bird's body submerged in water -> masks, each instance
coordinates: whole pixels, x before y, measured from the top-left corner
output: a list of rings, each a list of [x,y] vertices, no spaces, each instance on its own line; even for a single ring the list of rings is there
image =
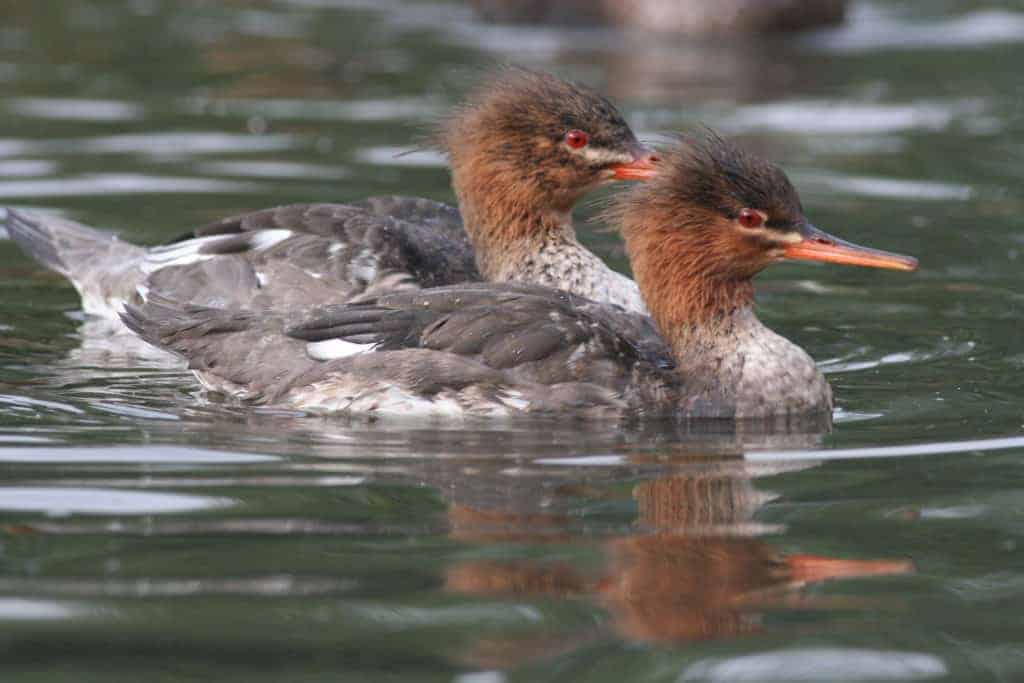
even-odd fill
[[[619,219],[632,266],[661,337],[638,337],[621,308],[544,287],[480,283],[385,295],[364,303],[268,313],[192,307],[159,300],[127,311],[125,322],[147,340],[183,355],[206,387],[252,401],[321,413],[455,415],[569,414],[596,417],[630,414],[728,418],[760,418],[830,412],[831,389],[807,352],[763,326],[754,313],[752,278],[767,265],[788,258],[912,270],[915,259],[847,244],[816,229],[805,219],[797,194],[782,171],[709,133],[687,139],[669,153],[654,179],[620,199],[613,213]]]
[[[654,154],[639,143],[621,115],[608,100],[591,90],[546,75],[511,68],[484,82],[437,130],[436,141],[449,158],[461,212],[432,200],[404,197],[380,197],[353,204],[290,205],[227,218],[197,230],[181,241],[148,250],[67,220],[9,211],[8,224],[12,237],[39,261],[69,278],[79,290],[86,313],[116,320],[124,303],[141,302],[149,290],[157,290],[177,301],[202,305],[262,308],[364,300],[389,291],[418,289],[476,280],[531,282],[559,288],[640,311],[644,305],[634,282],[611,269],[577,241],[571,220],[571,208],[588,190],[617,179],[643,179],[652,171]]]

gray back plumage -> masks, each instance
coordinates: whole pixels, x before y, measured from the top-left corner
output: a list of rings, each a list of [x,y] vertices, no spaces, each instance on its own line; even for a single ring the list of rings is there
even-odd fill
[[[416,292],[396,292],[356,304],[312,307],[299,311],[233,311],[190,306],[159,300],[128,309],[124,322],[148,341],[182,354],[207,385],[258,402],[271,402],[333,383],[357,394],[367,386],[378,392],[394,386],[427,402],[453,396],[471,412],[493,404],[510,405],[524,413],[610,411],[618,413],[633,407],[652,406],[679,382],[658,360],[668,352],[651,355],[617,327],[617,318],[601,316],[606,309],[622,314],[616,307],[602,307],[574,295],[541,287],[481,283],[451,286]],[[333,340],[367,347],[365,352],[316,361],[304,346]]]
[[[320,301],[350,301],[394,289],[427,287],[479,279],[471,248],[452,207],[427,200],[395,197],[370,199],[360,205],[324,204],[286,206],[228,218],[194,231],[202,243],[189,263],[167,265],[151,272],[145,287],[166,298],[199,305],[258,307],[306,305]]]

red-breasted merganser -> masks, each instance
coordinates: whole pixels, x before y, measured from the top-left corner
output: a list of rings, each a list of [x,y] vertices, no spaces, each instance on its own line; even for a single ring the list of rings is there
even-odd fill
[[[797,193],[779,167],[744,152],[710,131],[689,137],[668,153],[654,178],[621,198],[616,208],[631,264],[665,346],[637,337],[635,326],[624,323],[621,309],[560,291],[539,287],[482,283],[387,295],[359,304],[270,313],[191,307],[154,299],[144,307],[128,307],[124,320],[146,340],[183,355],[206,387],[252,400],[320,413],[458,415],[572,414],[597,418],[623,414],[734,418],[760,418],[830,412],[833,403],[830,387],[807,352],[763,326],[754,313],[752,278],[767,265],[789,258],[904,270],[916,269],[916,259],[846,243],[817,229],[805,218]]]
[[[606,25],[628,27],[657,32],[696,35],[714,35],[787,32],[817,28],[841,23],[845,15],[847,0],[472,0],[472,5],[483,18],[498,21],[570,25]]]
[[[44,265],[68,277],[80,293],[86,313],[116,319],[125,302],[139,303],[152,288],[175,300],[203,305],[261,307],[363,300],[389,291],[425,288],[481,279],[526,282],[559,288],[636,311],[644,308],[636,283],[610,268],[577,241],[571,220],[571,207],[588,191],[612,180],[645,179],[652,171],[656,155],[639,143],[617,108],[597,92],[544,74],[509,68],[471,94],[466,103],[440,125],[436,138],[452,163],[452,181],[463,213],[431,200],[402,197],[378,197],[354,204],[292,205],[231,217],[194,231],[186,240],[148,250],[67,220],[9,210],[8,227],[12,238]]]

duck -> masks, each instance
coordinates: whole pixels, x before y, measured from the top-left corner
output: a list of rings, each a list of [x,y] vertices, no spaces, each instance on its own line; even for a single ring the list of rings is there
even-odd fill
[[[677,0],[560,0],[472,0],[471,4],[479,16],[485,20],[520,23],[538,23],[573,26],[618,26],[662,33],[696,36],[744,35],[749,34],[791,32],[836,25],[844,21],[848,0]]]
[[[709,129],[687,134],[663,153],[655,176],[619,197],[608,213],[620,228],[632,268],[656,330],[655,339],[637,339],[635,326],[622,323],[623,309],[562,290],[522,284],[477,283],[386,294],[370,301],[267,313],[191,306],[157,297],[142,306],[127,306],[122,320],[148,342],[184,356],[204,387],[251,402],[322,414],[475,417],[550,415],[595,419],[638,417],[782,419],[811,414],[832,415],[832,390],[808,353],[764,325],[755,315],[753,278],[769,265],[786,260],[803,260],[907,271],[917,268],[916,258],[848,243],[815,227],[805,216],[798,193],[780,167],[745,151]]]
[[[438,123],[432,139],[448,156],[459,209],[423,198],[396,196],[375,197],[351,204],[300,204],[272,208],[229,217],[197,229],[169,244],[147,249],[67,219],[8,209],[7,226],[12,239],[43,265],[67,277],[79,292],[85,313],[117,322],[124,303],[141,302],[152,288],[178,301],[204,305],[265,308],[323,302],[359,301],[389,291],[413,290],[470,281],[523,282],[555,287],[634,310],[644,310],[636,283],[609,267],[577,240],[570,211],[583,195],[606,182],[647,179],[657,160],[656,153],[639,142],[619,110],[596,90],[542,73],[511,66],[482,81],[456,110]]]

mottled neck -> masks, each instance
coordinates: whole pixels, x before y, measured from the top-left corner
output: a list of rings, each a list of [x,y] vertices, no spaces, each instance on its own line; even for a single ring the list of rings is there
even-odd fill
[[[598,302],[614,304],[633,312],[646,313],[646,308],[637,286],[632,280],[608,267],[599,257],[573,238],[562,234],[548,234],[548,236],[535,240],[521,253],[516,254],[514,258],[504,260],[490,279],[497,281],[515,281],[545,286],[566,291]]]
[[[537,253],[543,244],[555,243],[576,244],[571,217],[571,208],[579,193],[566,191],[561,185],[546,183],[542,175],[531,175],[508,158],[462,144],[449,147],[447,151],[451,168],[452,185],[457,195],[465,229],[473,245],[479,270],[486,279],[494,281],[502,280],[514,263],[525,255]]]
[[[654,319],[673,356],[685,384],[686,411],[693,416],[724,417],[763,417],[771,415],[825,411],[831,408],[831,390],[809,355],[796,345],[770,330],[758,320],[753,309],[753,286],[749,277],[722,277],[722,264],[713,264],[714,250],[694,250],[691,245],[677,243],[689,237],[676,232],[659,235],[626,232],[627,245],[638,284]]]
[[[503,281],[524,279],[516,275],[518,268],[531,257],[547,250],[571,250],[581,248],[576,238],[569,212],[539,209],[536,205],[519,200],[513,195],[502,195],[500,191],[496,191],[480,198],[468,192],[458,192],[464,225],[473,244],[478,268],[486,280]]]
[[[618,305],[630,311],[645,313],[646,307],[635,282],[610,268],[597,256],[578,241],[572,224],[570,210],[538,208],[551,204],[543,201],[525,201],[514,193],[478,192],[479,186],[456,184],[464,226],[473,244],[477,268],[486,280],[494,282],[522,282],[565,290],[596,301]]]
[[[720,381],[723,360],[746,350],[741,342],[751,341],[777,336],[758,319],[750,305],[723,312],[714,318],[697,323],[687,322],[658,326],[669,345],[677,366],[683,369],[690,378],[701,378],[710,381]]]
[[[679,370],[686,382],[689,413],[695,416],[751,418],[814,413],[829,415],[832,407],[831,389],[811,357],[800,347],[774,332],[760,322],[750,306],[733,310],[710,322],[700,325],[679,326],[669,333],[670,344]]]

